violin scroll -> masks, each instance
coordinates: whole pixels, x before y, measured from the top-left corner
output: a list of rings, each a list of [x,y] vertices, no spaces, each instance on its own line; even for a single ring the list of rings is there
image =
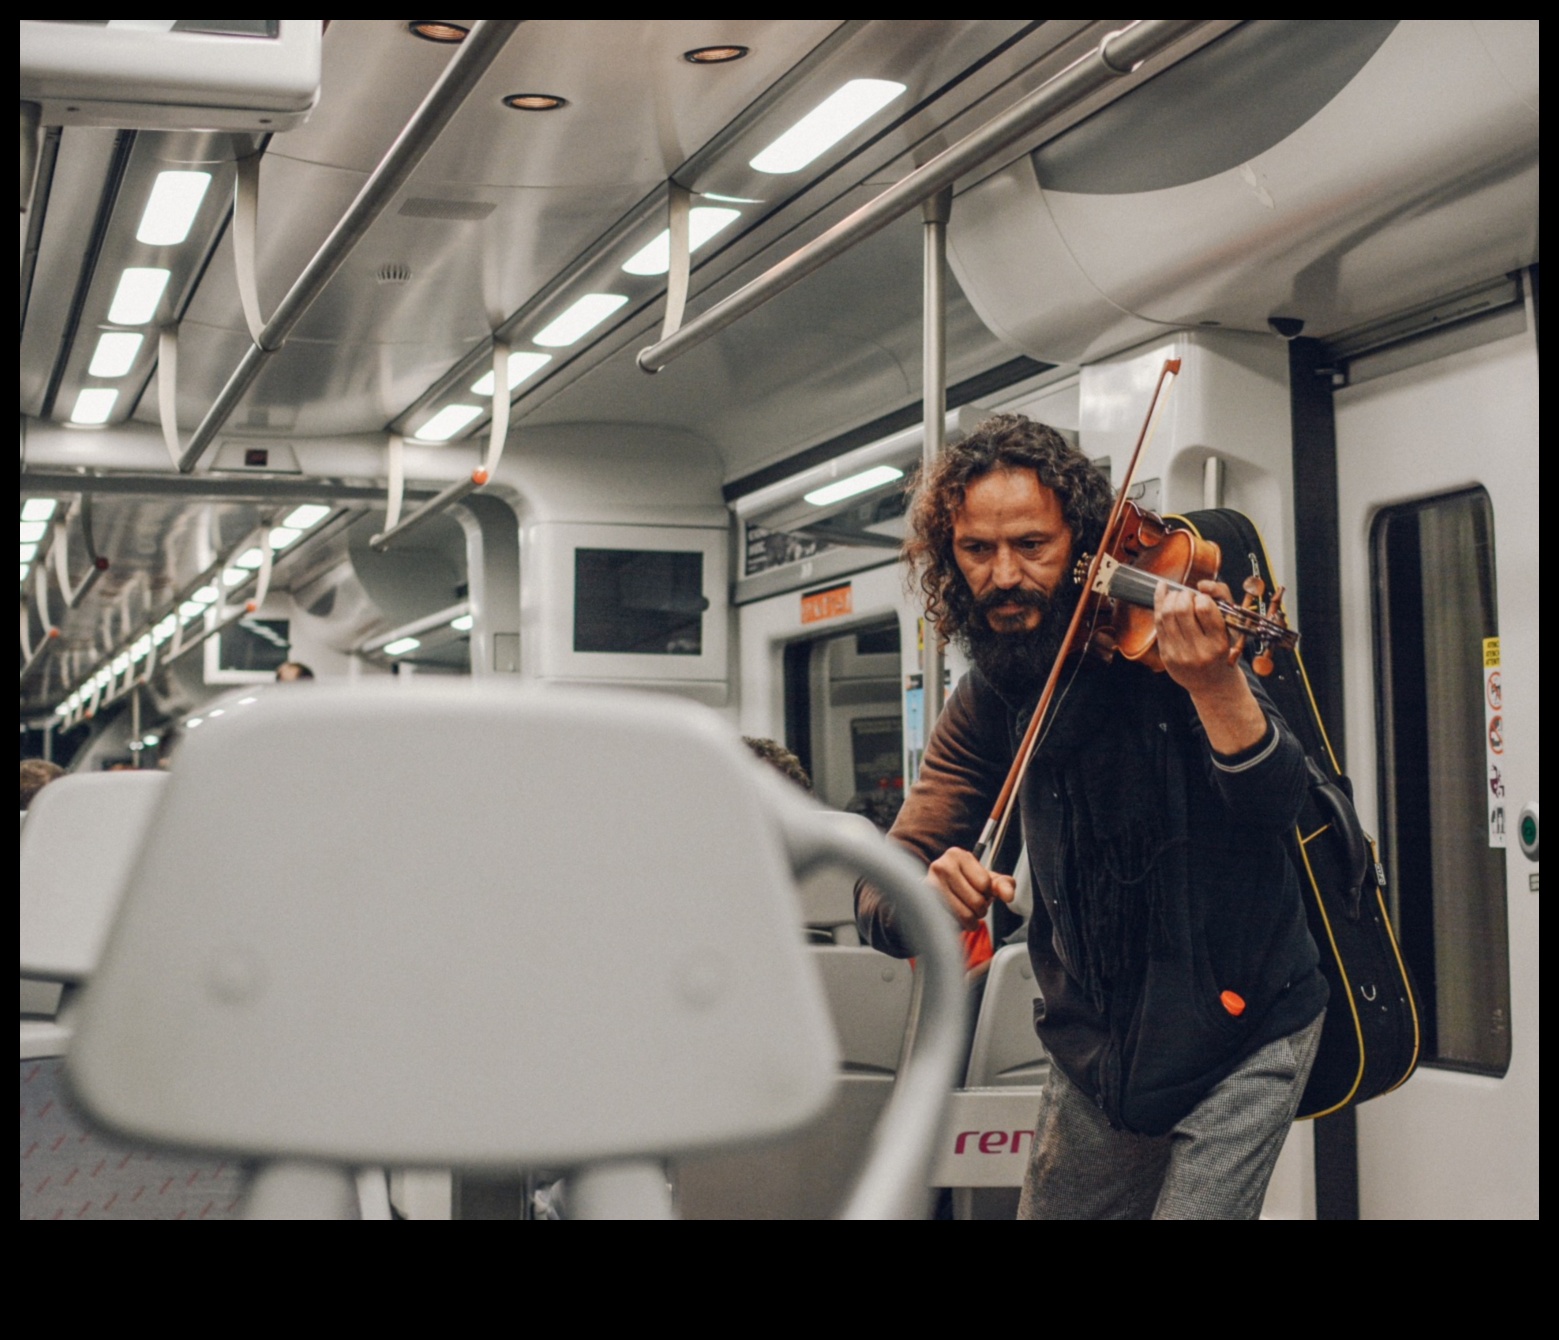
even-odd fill
[[[1234,664],[1243,652],[1249,635],[1255,634],[1257,642],[1251,666],[1258,676],[1267,677],[1273,672],[1274,662],[1271,653],[1274,643],[1290,648],[1297,643],[1297,636],[1288,627],[1282,604],[1285,588],[1277,586],[1269,600],[1263,603],[1266,587],[1259,575],[1251,574],[1243,583],[1245,597],[1238,609],[1247,621],[1238,623],[1231,618],[1231,646],[1228,663]]]

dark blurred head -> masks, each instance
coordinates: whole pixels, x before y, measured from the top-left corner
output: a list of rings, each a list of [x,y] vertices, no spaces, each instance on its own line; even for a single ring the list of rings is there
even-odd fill
[[[64,770],[54,763],[40,759],[25,759],[20,762],[21,777],[20,790],[20,809],[24,811],[28,809],[33,799],[43,787],[63,774]]]
[[[289,661],[284,663],[277,668],[275,677],[277,682],[292,682],[315,679],[314,673],[309,667],[302,663],[294,661]]]
[[[813,791],[812,781],[797,755],[784,746],[769,738],[744,736],[743,741],[753,753],[785,776],[810,795]]]

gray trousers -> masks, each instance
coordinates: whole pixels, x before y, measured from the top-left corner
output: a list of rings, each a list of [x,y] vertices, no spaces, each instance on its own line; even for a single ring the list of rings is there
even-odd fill
[[[1309,1026],[1259,1049],[1211,1090],[1193,1110],[1166,1135],[1148,1137],[1112,1129],[1095,1103],[1052,1065],[1042,1098],[1033,1149],[1019,1205],[1018,1219],[1257,1219],[1270,1177],[1294,1116],[1318,1048],[1324,1012]]]

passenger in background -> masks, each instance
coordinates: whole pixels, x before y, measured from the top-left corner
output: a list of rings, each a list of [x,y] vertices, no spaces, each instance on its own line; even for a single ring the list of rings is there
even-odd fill
[[[44,786],[64,774],[64,770],[54,763],[41,759],[22,759],[20,763],[20,810],[26,811],[37,794]]]
[[[765,737],[744,737],[743,741],[752,752],[810,795],[814,794],[813,784],[805,768],[796,754],[776,741]]]
[[[306,665],[300,662],[288,661],[280,665],[275,672],[276,682],[294,682],[315,679],[314,672]]]
[[[894,797],[882,792],[857,791],[844,806],[845,812],[860,815],[867,818],[883,833],[889,832],[898,812],[899,804]]]
[[[1292,828],[1307,787],[1303,750],[1244,663],[1230,664],[1228,633],[1211,596],[1229,600],[1226,587],[1202,581],[1198,591],[1158,589],[1154,624],[1166,675],[1119,657],[1070,661],[1058,707],[1018,789],[1035,899],[1027,941],[1039,991],[1035,1027],[1051,1058],[1019,1218],[1256,1218],[1315,1056],[1327,992],[1282,837]],[[993,899],[1012,901],[1014,879],[987,871],[971,854],[1062,642],[1080,591],[1072,576],[1078,558],[1098,546],[1113,498],[1108,480],[1055,431],[1016,415],[996,416],[942,455],[918,481],[904,551],[932,624],[966,650],[975,668],[960,681],[935,725],[920,772],[890,835],[929,866],[928,879],[968,937],[977,935]],[[867,943],[901,957],[911,952],[877,890],[857,885],[857,923]]]

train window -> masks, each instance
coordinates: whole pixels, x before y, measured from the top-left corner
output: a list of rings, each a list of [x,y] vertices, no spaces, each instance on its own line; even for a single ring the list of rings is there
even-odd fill
[[[1421,992],[1424,1063],[1496,1076],[1506,1072],[1511,1054],[1505,855],[1495,821],[1501,783],[1489,750],[1484,668],[1485,640],[1498,638],[1492,512],[1487,493],[1480,488],[1382,510],[1372,526],[1371,556],[1375,611],[1382,816],[1393,911],[1403,951]]]
[[[703,612],[709,604],[703,593],[703,554],[698,551],[657,551],[579,548],[575,552],[575,587],[573,651],[582,652],[700,656],[703,650]]]

